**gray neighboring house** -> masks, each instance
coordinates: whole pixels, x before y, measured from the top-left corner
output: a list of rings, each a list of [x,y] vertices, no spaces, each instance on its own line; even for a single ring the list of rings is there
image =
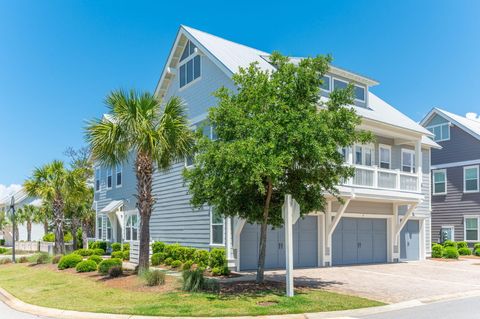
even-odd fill
[[[432,242],[441,242],[445,240],[466,241],[472,244],[480,241],[480,186],[479,182],[480,152],[480,121],[475,113],[468,113],[465,117],[437,108],[433,108],[420,123],[433,133],[435,141],[442,146],[442,149],[433,149],[431,155],[432,183]]]
[[[379,84],[375,80],[331,65],[321,91],[322,99],[326,100],[333,89],[345,87],[351,81],[355,86],[355,102],[352,106],[362,118],[361,128],[372,131],[376,138],[375,143],[342,149],[347,164],[355,166],[356,176],[338,187],[345,204],[330,197],[325,211],[313,211],[294,225],[294,267],[315,267],[350,264],[379,263],[424,259],[430,255],[430,149],[440,146],[429,138],[433,134],[372,93],[369,88]],[[190,205],[190,196],[181,173],[194,163],[188,158],[175,164],[167,173],[155,173],[153,189],[156,201],[151,219],[151,239],[204,249],[225,247],[230,268],[240,270],[256,269],[260,227],[236,218],[222,218],[210,207],[194,210]],[[154,94],[165,100],[177,95],[185,101],[192,129],[204,124],[209,108],[217,104],[211,93],[223,86],[234,90],[231,77],[238,69],[256,61],[263,70],[275,69],[268,61],[269,53],[235,43],[189,27],[180,26]],[[97,167],[95,202],[97,210],[97,237],[114,241],[131,241],[131,260],[135,261],[138,255],[138,217],[135,202],[135,177],[130,162],[121,166],[122,178],[121,187],[116,187],[117,169]],[[266,267],[271,269],[285,267],[284,229],[271,229],[268,234]],[[215,131],[207,124],[203,132],[211,138],[215,138]]]

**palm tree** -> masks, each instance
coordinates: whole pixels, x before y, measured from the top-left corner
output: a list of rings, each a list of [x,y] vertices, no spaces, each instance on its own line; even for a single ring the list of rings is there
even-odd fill
[[[135,170],[137,182],[137,198],[140,217],[140,236],[139,269],[144,270],[149,268],[149,252],[150,230],[149,226],[154,200],[152,193],[152,177],[155,169],[166,170],[177,160],[190,154],[193,143],[193,135],[190,131],[184,105],[178,97],[173,97],[163,105],[160,99],[148,93],[138,93],[133,90],[129,92],[120,90],[110,93],[106,100],[109,114],[100,119],[96,119],[88,123],[86,137],[91,147],[93,158],[105,166],[112,167],[126,161],[131,151],[135,153]]]
[[[65,220],[64,211],[66,198],[76,193],[81,189],[86,186],[84,180],[77,177],[82,173],[76,170],[68,171],[62,161],[54,161],[34,170],[32,178],[26,181],[24,184],[25,189],[30,196],[40,197],[46,202],[50,204],[53,214],[53,222],[55,229],[55,245],[54,249],[56,254],[65,254],[64,235],[64,226]]]
[[[26,224],[27,232],[27,241],[31,241],[32,224],[35,220],[39,210],[40,209],[35,206],[31,205],[25,205],[19,209],[17,213],[18,219],[17,219],[19,223],[24,223]]]

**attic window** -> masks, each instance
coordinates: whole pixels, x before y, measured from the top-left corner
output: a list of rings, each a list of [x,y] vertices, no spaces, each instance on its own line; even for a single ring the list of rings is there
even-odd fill
[[[181,62],[187,58],[195,52],[196,47],[189,39],[186,45],[184,50],[180,59],[180,63]]]
[[[201,59],[200,55],[196,51],[196,46],[190,41],[188,41],[180,60],[179,73],[180,88],[181,88],[200,77],[201,73]]]

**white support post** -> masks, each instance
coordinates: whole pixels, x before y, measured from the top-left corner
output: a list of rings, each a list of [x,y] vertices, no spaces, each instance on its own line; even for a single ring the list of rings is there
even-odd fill
[[[398,227],[398,204],[394,202],[393,207],[393,215],[391,229],[391,237],[392,257],[392,262],[399,261],[400,256],[398,244],[398,236],[396,235],[396,231]]]
[[[400,190],[401,186],[400,175],[400,171],[399,169],[395,169],[396,176],[395,174],[396,180],[396,189],[399,190]]]
[[[325,213],[324,224],[324,255],[323,262],[324,266],[331,266],[331,250],[330,246],[331,241],[331,237],[328,236],[328,231],[332,222],[332,217],[331,219],[332,213],[332,202],[328,200]]]
[[[421,193],[422,179],[422,158],[421,143],[421,139],[420,139],[416,141],[415,148],[415,166],[418,178],[417,182],[417,191]]]
[[[408,209],[403,218],[397,227],[397,228],[395,231],[395,239],[397,246],[398,244],[398,238],[402,229],[408,221],[416,207],[418,206],[419,202],[414,202],[416,203],[411,203],[408,208]]]
[[[226,239],[225,243],[226,245],[226,251],[227,265],[230,270],[236,269],[235,268],[236,264],[235,263],[234,255],[233,255],[232,234],[232,226],[231,217],[227,217],[225,220],[225,225],[226,229],[225,233]]]
[[[378,168],[376,165],[372,167],[374,168],[373,175],[373,186],[374,188],[378,188],[378,176],[379,176],[378,172]]]
[[[234,238],[233,241],[233,246],[236,251],[237,251],[236,255],[237,260],[235,261],[236,263],[236,270],[240,272],[240,241],[241,233],[246,222],[246,220],[244,219],[237,219],[236,221],[233,233]]]
[[[286,255],[286,293],[287,297],[294,297],[293,267],[293,211],[292,198],[290,194],[285,195],[285,200],[283,209],[283,213],[285,233],[285,241],[286,245],[285,249]]]

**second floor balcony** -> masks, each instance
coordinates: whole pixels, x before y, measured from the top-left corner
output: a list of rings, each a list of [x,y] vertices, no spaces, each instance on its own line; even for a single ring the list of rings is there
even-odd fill
[[[344,182],[344,185],[378,188],[403,191],[415,192],[419,192],[419,177],[417,173],[404,172],[399,169],[386,169],[375,166],[354,165],[355,173],[354,177]]]

